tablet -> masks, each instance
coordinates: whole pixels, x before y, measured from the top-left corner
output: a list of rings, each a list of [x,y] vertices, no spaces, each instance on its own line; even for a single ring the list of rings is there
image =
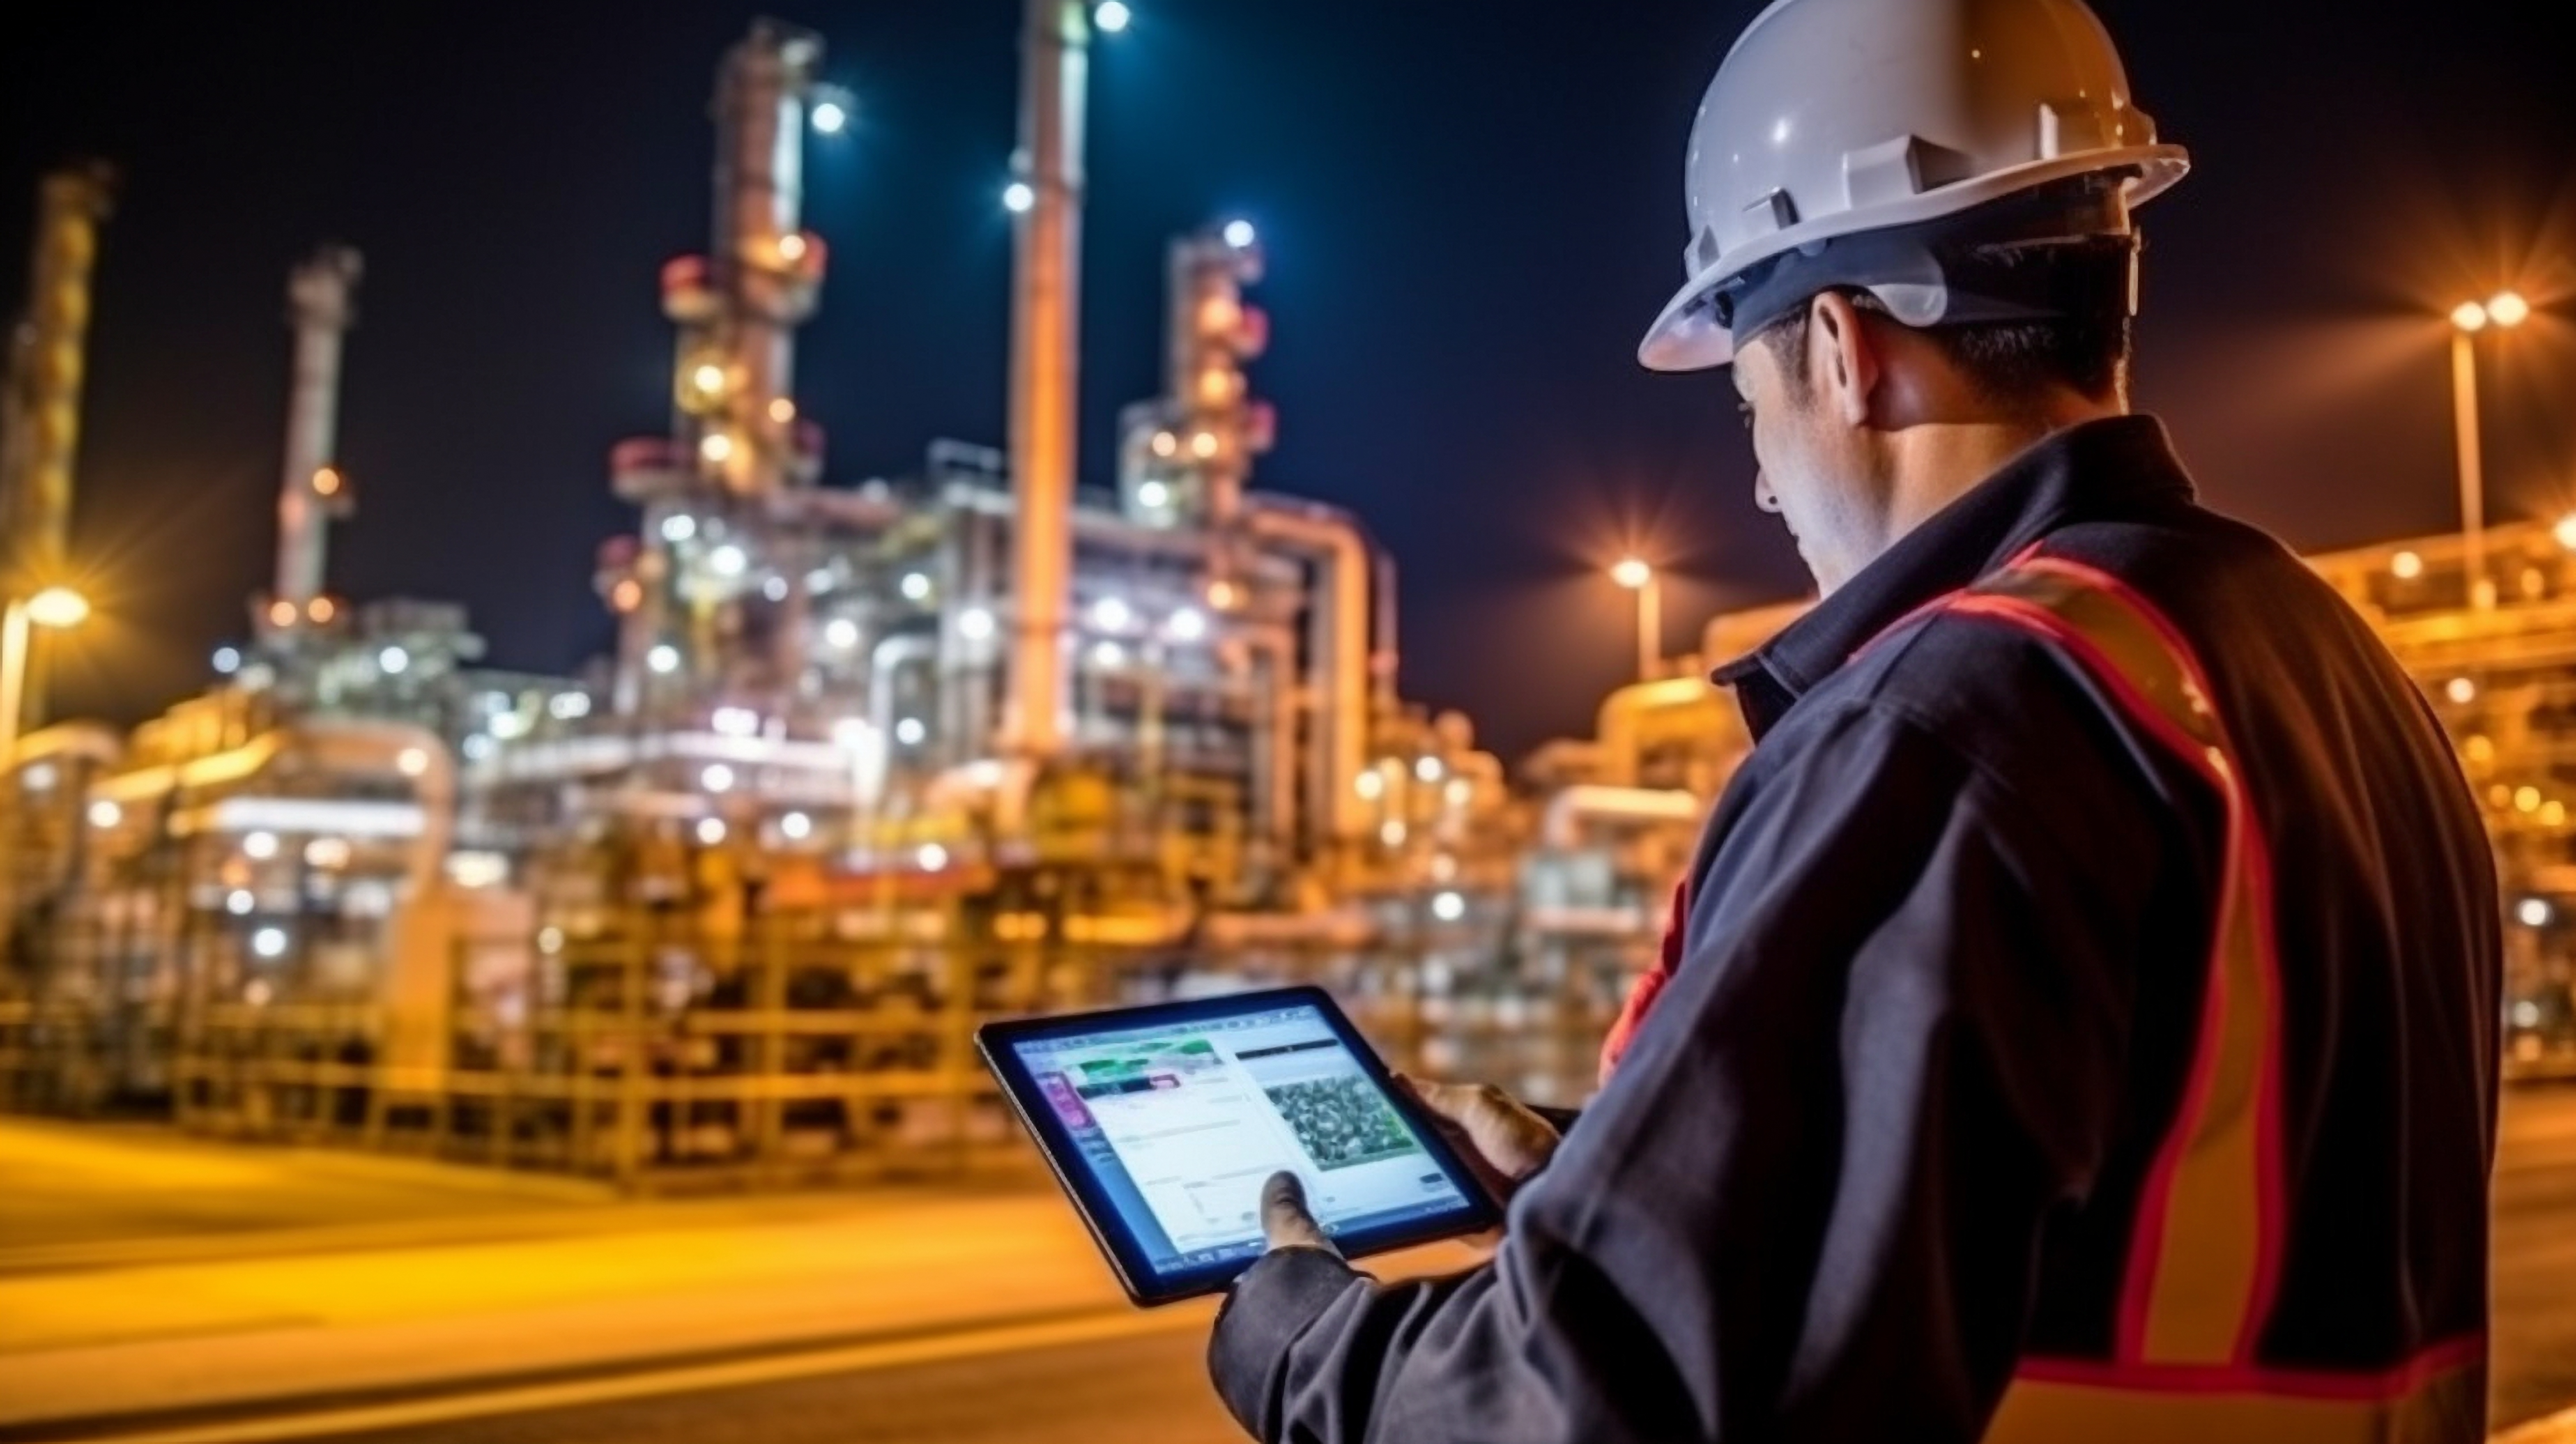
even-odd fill
[[[1258,1199],[1266,1178],[1283,1169],[1300,1175],[1312,1214],[1347,1258],[1489,1229],[1500,1214],[1475,1179],[1322,989],[1302,987],[1112,1011],[987,1024],[977,1032],[978,1047],[1133,1301],[1149,1306],[1220,1290],[1266,1251]]]

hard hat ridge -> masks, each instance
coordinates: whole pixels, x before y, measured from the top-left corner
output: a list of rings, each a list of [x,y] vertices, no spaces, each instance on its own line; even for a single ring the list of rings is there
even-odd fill
[[[1975,212],[2082,177],[2116,177],[2117,191],[2088,234],[2131,235],[2129,210],[2180,180],[2189,163],[2181,147],[2157,143],[2154,121],[2131,103],[2122,63],[2103,25],[2080,0],[1776,0],[1737,41],[1701,101],[1685,166],[1691,241],[1684,258],[1688,279],[1654,323],[1638,354],[1651,369],[1689,371],[1728,363],[1752,293],[1826,277],[1807,263],[1840,250],[1826,283],[1868,287],[1900,315],[1967,321],[1985,302],[2027,304],[2021,290],[1982,298],[1965,281],[1975,255],[1938,223],[1976,224]],[[2096,246],[2024,247],[2013,286],[2027,289],[2035,258],[2065,257],[2087,273],[2101,270]],[[1879,231],[1908,233],[1879,247],[1851,245],[1852,238]],[[1859,267],[1872,258],[1896,267],[1891,276],[1871,276]],[[1767,294],[1763,303],[1793,305],[1805,297]]]

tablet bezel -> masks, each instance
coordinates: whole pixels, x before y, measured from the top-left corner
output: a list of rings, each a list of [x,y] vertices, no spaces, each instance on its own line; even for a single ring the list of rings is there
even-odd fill
[[[1081,1157],[1079,1149],[1014,1048],[1016,1043],[1093,1032],[1192,1023],[1301,1004],[1313,1006],[1368,1077],[1411,1126],[1432,1162],[1467,1200],[1461,1210],[1330,1236],[1347,1259],[1492,1229],[1501,1219],[1499,1208],[1431,1120],[1406,1092],[1396,1087],[1386,1065],[1325,989],[1296,986],[1177,1002],[988,1023],[977,1029],[976,1044],[1003,1093],[1134,1303],[1149,1307],[1220,1291],[1258,1260],[1258,1254],[1165,1273],[1155,1269],[1133,1232]]]

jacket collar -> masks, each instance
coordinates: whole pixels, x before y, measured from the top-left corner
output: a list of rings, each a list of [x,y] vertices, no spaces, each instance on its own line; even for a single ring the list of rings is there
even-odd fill
[[[1853,579],[1751,654],[1718,668],[1711,680],[1734,689],[1757,740],[1795,702],[1836,671],[1876,635],[1917,609],[1978,580],[2054,530],[2073,522],[2122,516],[2153,500],[2189,500],[2194,492],[2161,422],[2150,415],[2127,415],[2090,422],[2049,435],[1899,540]]]

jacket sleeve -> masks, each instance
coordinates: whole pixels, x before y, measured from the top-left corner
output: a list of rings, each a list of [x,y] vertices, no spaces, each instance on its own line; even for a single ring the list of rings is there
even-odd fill
[[[1210,1359],[1221,1396],[1260,1440],[1534,1441],[1974,1441],[2011,1377],[2046,1220],[2086,1192],[2104,1149],[2126,1042],[2132,944],[2152,881],[2135,830],[2072,826],[1909,720],[1863,705],[1777,732],[1722,805],[1700,876],[1684,962],[1613,1078],[1549,1166],[1514,1199],[1506,1239],[1489,1263],[1454,1278],[1381,1284],[1316,1251],[1275,1252],[1246,1273],[1219,1318]]]

